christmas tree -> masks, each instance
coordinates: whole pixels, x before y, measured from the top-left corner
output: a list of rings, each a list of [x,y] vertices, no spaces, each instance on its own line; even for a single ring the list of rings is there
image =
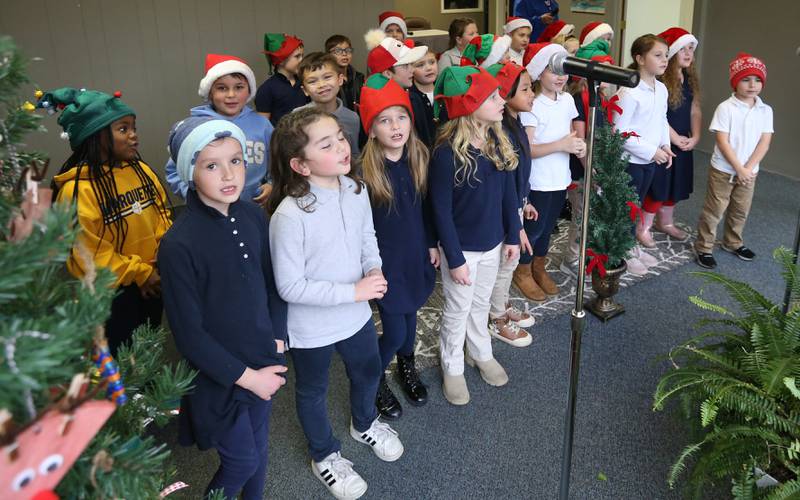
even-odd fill
[[[58,443],[40,443],[36,453],[43,457],[40,468],[20,468],[21,457],[30,455],[23,438],[35,433],[43,434],[47,415],[56,413],[59,424],[56,435],[75,438],[79,429],[93,428],[87,438],[93,437],[55,489],[60,498],[157,498],[162,489],[171,482],[175,470],[168,462],[169,451],[144,430],[151,422],[161,426],[176,413],[180,399],[190,388],[194,374],[184,362],[170,364],[163,349],[166,334],[162,329],[142,328],[135,332],[132,344],[120,349],[115,362],[104,350],[103,328],[115,293],[112,274],[104,269],[93,270],[91,252],[85,251],[86,278],[77,281],[66,273],[64,264],[77,234],[74,206],[56,204],[48,210],[30,211],[31,204],[46,203],[45,196],[36,196],[36,185],[25,181],[28,172],[41,170],[46,165],[43,154],[23,151],[25,135],[42,129],[41,118],[33,112],[33,105],[19,97],[22,87],[29,85],[25,60],[10,37],[0,37],[0,443],[5,449],[0,458],[0,498],[31,498],[40,493],[47,475],[53,476],[71,450],[60,449]],[[94,427],[79,410],[96,403],[110,408],[111,416],[102,428],[99,420]],[[19,221],[29,226],[29,233],[21,236],[14,229]],[[115,401],[116,407],[103,401],[107,396]]]
[[[626,170],[628,157],[623,148],[624,142],[630,139],[626,134],[617,133],[610,127],[600,127],[595,132],[593,156],[594,173],[593,180],[595,191],[590,200],[589,234],[587,248],[599,256],[607,256],[606,268],[613,269],[619,267],[622,261],[635,244],[634,236],[631,230],[633,222],[638,214],[638,196],[630,184],[631,178]]]

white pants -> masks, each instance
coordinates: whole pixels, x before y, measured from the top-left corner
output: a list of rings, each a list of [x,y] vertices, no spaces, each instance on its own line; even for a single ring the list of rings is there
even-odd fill
[[[519,262],[519,257],[510,261],[507,260],[501,256],[501,260],[490,299],[490,305],[489,318],[496,319],[505,316],[510,294],[510,288],[513,278],[513,274]]]
[[[442,366],[445,373],[452,376],[464,374],[464,345],[466,341],[470,356],[477,361],[487,361],[493,358],[488,325],[489,299],[497,277],[500,263],[502,243],[491,250],[484,252],[462,252],[469,268],[469,277],[472,284],[468,286],[456,284],[452,279],[444,252],[441,252],[441,261],[444,303],[440,337],[440,346]]]

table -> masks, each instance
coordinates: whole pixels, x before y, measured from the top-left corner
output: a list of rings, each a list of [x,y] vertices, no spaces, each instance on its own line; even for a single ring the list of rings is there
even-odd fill
[[[449,41],[449,35],[448,31],[437,29],[426,29],[424,30],[414,30],[409,33],[409,38],[413,40],[416,45],[422,45],[426,46],[435,53],[440,54],[448,49]]]

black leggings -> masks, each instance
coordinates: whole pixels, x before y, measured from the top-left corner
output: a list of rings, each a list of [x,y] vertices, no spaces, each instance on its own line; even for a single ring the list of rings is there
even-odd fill
[[[105,324],[106,334],[112,356],[116,356],[117,350],[123,343],[127,343],[132,336],[134,330],[145,323],[149,323],[156,328],[161,324],[163,304],[161,297],[144,299],[141,295],[139,287],[135,284],[118,287],[118,294],[112,302],[111,315]]]

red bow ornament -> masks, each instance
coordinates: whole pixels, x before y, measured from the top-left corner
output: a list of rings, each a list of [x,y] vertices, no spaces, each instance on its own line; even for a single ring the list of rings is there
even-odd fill
[[[625,203],[629,208],[629,215],[632,222],[635,222],[637,217],[641,218],[642,212],[640,207],[636,203],[629,201]]]
[[[594,268],[596,267],[601,278],[604,278],[606,275],[606,271],[605,264],[608,260],[608,256],[604,254],[596,254],[592,249],[587,249],[587,255],[591,258],[585,272],[587,275],[591,274]]]
[[[614,112],[618,115],[623,114],[623,110],[617,103],[619,100],[619,95],[613,95],[610,99],[606,100],[601,100],[601,105],[606,114],[608,122],[612,124],[614,123]]]
[[[623,138],[627,139],[631,137],[640,138],[641,136],[637,133],[634,131],[625,131],[627,132],[622,132],[621,135]]]

